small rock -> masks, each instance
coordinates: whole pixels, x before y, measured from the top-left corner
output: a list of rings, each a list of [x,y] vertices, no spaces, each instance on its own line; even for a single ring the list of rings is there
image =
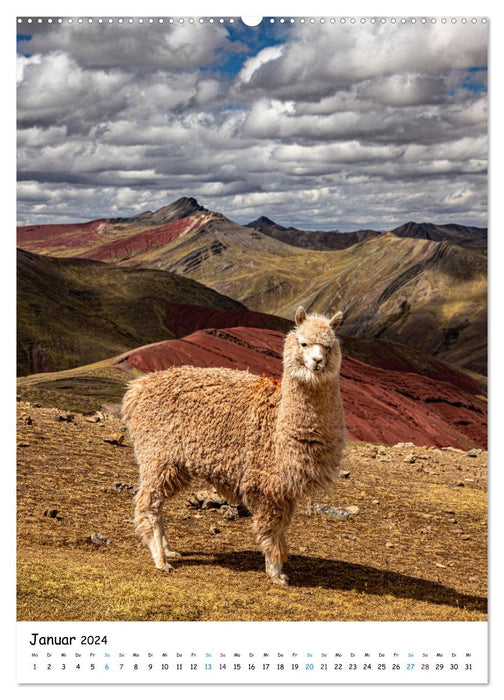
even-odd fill
[[[376,458],[378,452],[378,448],[375,446],[373,446],[370,451],[369,453],[369,457],[374,458]]]
[[[445,446],[447,447],[442,447],[442,450],[460,454],[464,454],[466,453],[462,450],[458,448],[456,448],[449,446]]]
[[[93,423],[97,423],[101,420],[99,416],[95,414],[96,415],[90,416],[86,416],[85,419],[88,422]]]
[[[235,520],[238,516],[238,509],[234,507],[227,505],[220,507],[219,512],[225,519],[230,520]]]
[[[58,514],[59,511],[56,509],[48,509],[44,511],[44,516],[46,517],[53,518],[57,518]]]
[[[460,538],[462,540],[469,540],[471,539],[471,535],[466,534],[462,534]]]
[[[131,485],[120,482],[115,482],[112,491],[120,492],[124,492],[125,491],[134,494],[138,491]]]
[[[340,478],[349,478],[350,474],[350,471],[342,470],[340,470],[339,475]]]
[[[30,425],[32,425],[33,421],[31,417],[32,416],[26,416],[24,419],[25,424]]]
[[[481,450],[471,449],[473,450],[470,450],[465,454],[469,457],[476,458],[481,452]]]
[[[312,504],[310,510],[314,513],[320,515],[325,515],[329,517],[338,518],[347,518],[351,515],[349,511],[341,508],[337,508],[329,505],[317,504]]]
[[[94,534],[90,536],[90,540],[93,544],[102,545],[110,545],[111,541],[107,538],[97,533],[94,533]]]
[[[218,509],[227,503],[225,499],[221,497],[216,494],[209,494],[203,501],[201,507],[203,510],[210,509]]]
[[[385,547],[388,548],[394,548],[395,546],[395,544],[391,542],[386,542]]]
[[[221,531],[217,526],[216,528],[215,526],[210,528],[210,533],[213,534],[220,534],[221,532]]]
[[[16,444],[17,447],[26,447],[30,446],[30,443],[26,441],[18,441]]]
[[[377,452],[378,455],[383,456],[387,454],[385,449],[383,448],[379,448]]]
[[[399,442],[394,445],[395,448],[411,448],[415,447],[415,444],[411,442]]]
[[[447,568],[446,565],[438,563],[437,562],[435,566],[438,568]]]
[[[380,503],[380,501],[376,499],[375,498],[372,502],[373,505],[379,505]]]
[[[187,512],[183,512],[182,514],[182,518],[186,519],[187,520],[191,519],[191,514],[190,516]]]
[[[106,413],[118,418],[121,418],[121,404],[103,404],[100,408],[100,412],[102,415]]]
[[[351,515],[356,515],[360,512],[360,508],[359,507],[355,505],[350,505],[352,506],[347,506],[345,510]]]
[[[55,416],[55,420],[59,422],[73,422],[74,418],[74,414],[68,413],[66,414],[59,414]]]
[[[455,485],[457,487],[464,487],[465,485],[465,483],[463,482],[456,482]]]
[[[302,592],[304,594],[309,595],[313,595],[313,592],[312,591],[307,589],[303,589]]]
[[[103,441],[109,444],[115,445],[119,446],[123,444],[125,436],[123,433],[116,433],[107,438],[104,438]]]
[[[417,458],[416,458],[415,454],[411,452],[411,453],[408,454],[403,460],[404,463],[415,463]]]
[[[193,507],[203,509],[205,510],[215,508],[219,508],[222,506],[227,504],[226,500],[218,495],[216,491],[211,492],[209,491],[199,491],[201,492],[194,493],[189,497],[187,503]]]

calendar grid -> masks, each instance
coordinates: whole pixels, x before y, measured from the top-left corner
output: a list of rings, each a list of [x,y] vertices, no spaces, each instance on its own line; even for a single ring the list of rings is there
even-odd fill
[[[38,623],[20,622],[18,626],[18,683],[191,683],[195,684],[232,683],[394,683],[479,684],[487,682],[487,622],[451,623],[330,623],[181,623],[177,622],[135,623]]]

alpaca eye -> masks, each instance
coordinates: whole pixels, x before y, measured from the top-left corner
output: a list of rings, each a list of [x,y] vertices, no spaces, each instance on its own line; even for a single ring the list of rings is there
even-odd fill
[[[301,347],[306,347],[307,345],[306,343],[302,342],[300,343]]]
[[[326,346],[326,350],[329,352],[331,350],[331,346]]]

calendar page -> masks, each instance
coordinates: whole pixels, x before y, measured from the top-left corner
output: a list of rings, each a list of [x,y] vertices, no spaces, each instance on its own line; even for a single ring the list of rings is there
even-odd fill
[[[488,683],[487,551],[487,277],[488,19],[479,15],[387,16],[291,15],[254,17],[129,14],[53,15],[42,13],[16,17],[17,109],[17,680],[20,685],[95,684],[382,684],[479,685]]]

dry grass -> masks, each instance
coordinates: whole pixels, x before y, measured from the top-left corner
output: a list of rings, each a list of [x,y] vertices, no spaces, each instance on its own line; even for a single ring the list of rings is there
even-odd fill
[[[18,620],[486,620],[486,452],[472,458],[458,452],[385,446],[385,454],[375,456],[372,445],[351,443],[346,465],[351,477],[338,479],[334,489],[317,501],[341,507],[357,505],[360,513],[345,520],[310,514],[300,506],[289,531],[290,558],[287,567],[292,585],[284,590],[270,583],[264,574],[262,556],[257,552],[247,517],[227,522],[217,510],[194,511],[187,504],[187,492],[166,504],[165,517],[172,544],[184,555],[171,576],[154,569],[149,551],[132,532],[132,491],[115,489],[116,482],[136,486],[136,468],[128,436],[120,446],[103,441],[123,429],[121,422],[107,415],[94,424],[78,413],[71,422],[55,420],[61,411],[18,403]],[[108,546],[92,544],[89,537],[96,532],[112,540]],[[58,510],[56,519],[43,515],[49,508]],[[403,460],[411,451],[417,456],[413,464]]]

